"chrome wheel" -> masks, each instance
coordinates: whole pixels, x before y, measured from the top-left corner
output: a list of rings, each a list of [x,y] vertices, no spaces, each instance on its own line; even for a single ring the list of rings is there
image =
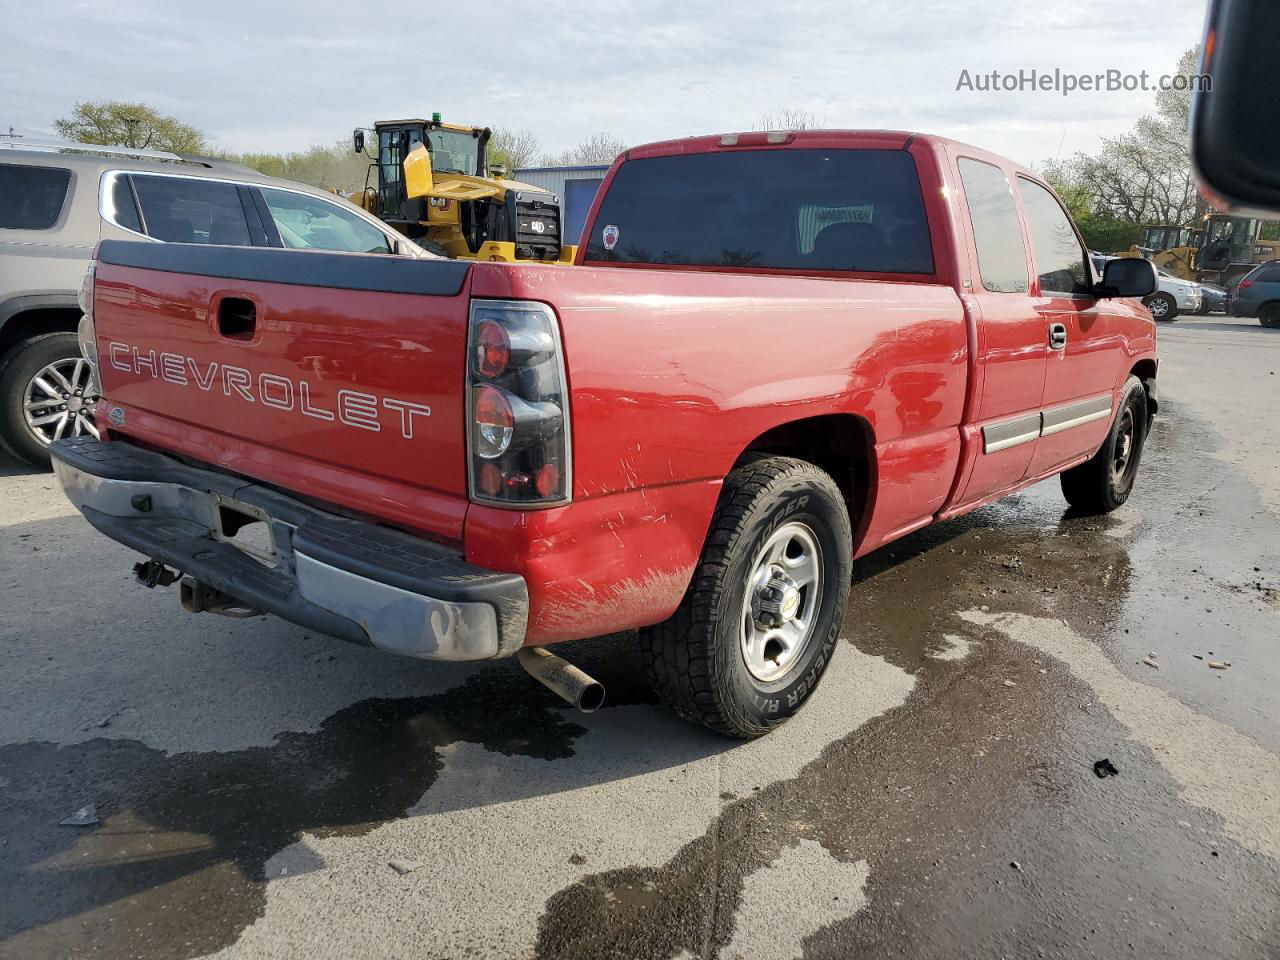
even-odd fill
[[[35,438],[46,446],[56,439],[85,435],[99,436],[93,421],[94,407],[98,398],[89,363],[81,357],[68,357],[53,362],[40,369],[27,384],[23,399],[23,410],[27,427]]]
[[[782,679],[801,659],[801,654],[812,637],[821,599],[823,583],[821,548],[813,531],[801,522],[790,522],[777,529],[765,543],[752,564],[741,616],[741,651],[747,669],[756,680],[767,683]]]

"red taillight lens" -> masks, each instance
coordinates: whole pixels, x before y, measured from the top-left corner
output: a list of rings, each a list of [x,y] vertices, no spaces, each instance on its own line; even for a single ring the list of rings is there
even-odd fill
[[[547,463],[537,473],[535,484],[538,493],[544,497],[549,497],[558,489],[560,480],[560,471],[556,465]]]
[[[477,489],[487,497],[495,497],[501,494],[504,478],[498,467],[492,463],[484,463],[477,473]]]
[[[569,498],[570,480],[569,424],[564,369],[557,322],[550,306],[528,301],[474,299],[472,303],[468,355],[468,388],[470,396],[469,448],[472,498],[512,507],[561,504]]]
[[[510,359],[510,340],[505,330],[496,321],[488,320],[480,324],[476,332],[475,341],[475,369],[478,374],[486,378],[497,378],[507,369]]]
[[[1237,289],[1244,289],[1250,287],[1254,284],[1254,280],[1246,278],[1240,281]]]

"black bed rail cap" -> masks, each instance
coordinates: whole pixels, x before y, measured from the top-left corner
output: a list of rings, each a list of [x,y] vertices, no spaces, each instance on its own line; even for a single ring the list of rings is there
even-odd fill
[[[184,243],[164,243],[108,239],[98,244],[97,261],[102,264],[218,278],[343,289],[455,297],[462,289],[470,264],[466,261],[386,255]]]

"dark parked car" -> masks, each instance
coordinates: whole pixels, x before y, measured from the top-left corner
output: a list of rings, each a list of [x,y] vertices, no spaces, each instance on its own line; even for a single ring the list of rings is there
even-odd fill
[[[104,239],[321,249],[338,251],[428,256],[423,250],[339,196],[309,186],[266,177],[245,167],[223,161],[151,151],[85,145],[51,144],[41,147],[26,145],[0,148],[0,447],[35,465],[48,466],[51,440],[97,432],[92,417],[97,392],[78,346],[76,331],[82,312],[76,300],[96,243]]]
[[[1217,284],[1204,282],[1200,284],[1202,295],[1202,301],[1201,314],[1207,314],[1228,312],[1230,296],[1227,289]]]
[[[1280,328],[1280,259],[1259,265],[1241,279],[1234,292],[1230,306],[1232,315],[1239,317],[1258,317],[1263,327]]]

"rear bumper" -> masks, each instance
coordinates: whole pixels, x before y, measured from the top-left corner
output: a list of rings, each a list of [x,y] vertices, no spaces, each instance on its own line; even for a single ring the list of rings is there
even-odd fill
[[[444,547],[389,528],[320,510],[245,479],[197,467],[121,442],[105,442],[85,437],[54,442],[52,453],[55,472],[69,499],[99,532],[250,606],[325,634],[417,658],[455,661],[485,659],[514,653],[524,642],[528,613],[528,593],[522,576],[479,568]],[[270,534],[270,555],[255,559],[224,534],[228,520],[262,519]]]

